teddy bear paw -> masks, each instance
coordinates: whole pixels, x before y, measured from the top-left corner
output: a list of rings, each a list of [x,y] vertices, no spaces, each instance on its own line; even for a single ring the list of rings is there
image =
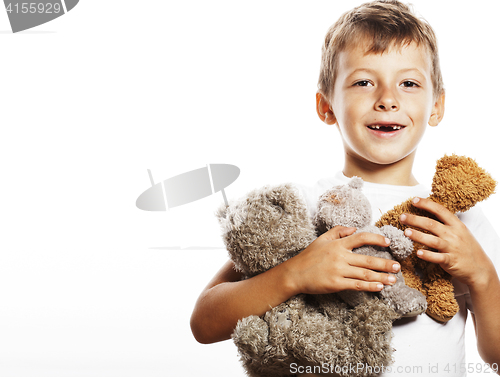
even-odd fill
[[[404,232],[390,225],[386,225],[381,228],[380,229],[385,236],[391,240],[389,248],[396,259],[400,261],[405,259],[412,253],[413,249],[413,242],[409,238],[404,235]]]
[[[427,308],[427,301],[424,295],[417,290],[409,287],[404,283],[404,279],[401,272],[399,272],[395,275],[397,279],[395,285],[385,286],[380,295],[385,302],[389,305],[402,317],[409,317],[416,316],[424,312]]]
[[[403,317],[413,317],[418,315],[426,311],[427,307],[427,303],[426,299],[424,295],[418,291],[412,288],[406,286],[402,286],[397,290],[397,294],[389,298],[388,301],[393,307],[396,312]]]
[[[237,325],[231,337],[238,348],[243,359],[250,359],[262,357],[268,343],[269,333],[269,328],[267,323],[259,317],[254,315],[252,315],[238,321]]]

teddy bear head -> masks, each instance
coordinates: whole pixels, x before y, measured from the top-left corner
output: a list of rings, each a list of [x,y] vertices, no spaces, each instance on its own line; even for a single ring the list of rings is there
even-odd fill
[[[225,245],[237,270],[249,277],[262,273],[294,256],[307,247],[317,237],[305,203],[296,188],[291,183],[272,187],[268,186],[252,191],[245,197],[239,200],[220,207],[216,214],[220,224]]]
[[[452,155],[446,156],[437,161],[436,170],[432,184],[432,192],[431,199],[442,204],[453,213],[467,211],[477,203],[487,198],[494,193],[496,185],[496,181],[482,168],[471,158],[463,156]]]
[[[314,218],[313,222],[316,227],[319,235],[338,225],[349,227],[361,228],[370,224],[371,220],[371,207],[369,201],[362,192],[363,180],[358,177],[353,177],[347,185],[338,186],[334,187],[323,194],[319,199],[318,206],[318,210]]]

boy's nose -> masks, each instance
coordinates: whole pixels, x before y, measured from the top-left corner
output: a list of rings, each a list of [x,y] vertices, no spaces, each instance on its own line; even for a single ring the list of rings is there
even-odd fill
[[[396,110],[397,108],[397,106],[395,105],[391,105],[389,106],[380,104],[379,106],[378,106],[380,110]]]
[[[395,95],[391,90],[387,89],[381,92],[375,104],[375,110],[380,111],[395,111],[399,109],[399,104]]]

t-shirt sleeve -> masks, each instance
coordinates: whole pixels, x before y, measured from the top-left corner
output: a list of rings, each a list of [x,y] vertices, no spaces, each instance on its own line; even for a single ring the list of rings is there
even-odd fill
[[[459,214],[460,220],[464,223],[474,236],[493,263],[498,274],[500,270],[500,238],[482,210],[480,205],[477,205],[465,213]],[[467,289],[465,296],[467,308],[473,313],[473,308],[470,296]]]

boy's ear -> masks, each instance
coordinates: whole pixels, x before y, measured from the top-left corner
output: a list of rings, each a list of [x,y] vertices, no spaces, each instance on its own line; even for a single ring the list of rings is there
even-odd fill
[[[445,95],[444,90],[443,92],[438,98],[435,103],[430,117],[428,123],[431,127],[434,127],[438,125],[442,119],[444,115],[445,105]]]
[[[329,103],[323,95],[319,92],[317,92],[316,95],[316,107],[317,113],[320,119],[324,122],[329,125],[333,125],[337,122]]]

